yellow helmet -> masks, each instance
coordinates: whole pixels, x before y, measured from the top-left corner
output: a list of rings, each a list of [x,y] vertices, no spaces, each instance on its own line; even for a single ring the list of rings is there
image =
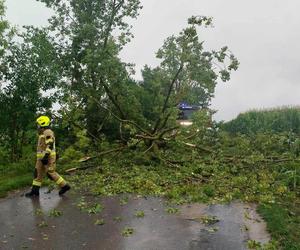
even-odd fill
[[[50,124],[50,118],[47,116],[40,116],[36,121],[40,127],[48,127]]]

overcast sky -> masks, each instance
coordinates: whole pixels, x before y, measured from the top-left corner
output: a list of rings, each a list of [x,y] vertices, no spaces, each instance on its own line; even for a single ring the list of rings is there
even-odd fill
[[[137,72],[146,64],[154,66],[157,64],[154,54],[162,44],[164,39],[173,34],[178,32],[185,26],[187,18],[192,15],[205,15],[214,17],[214,28],[203,30],[201,37],[205,42],[207,48],[217,49],[224,45],[228,45],[231,50],[239,60],[241,64],[239,70],[233,73],[231,81],[227,83],[219,82],[212,107],[218,110],[216,120],[231,120],[239,113],[251,109],[275,107],[285,105],[299,105],[300,81],[300,0],[247,0],[142,0],[143,8],[138,19],[133,22],[133,32],[135,37],[122,53],[123,60],[135,63]],[[50,13],[42,4],[33,0],[6,0],[8,18],[11,23],[21,25],[33,24],[38,25],[46,24]]]

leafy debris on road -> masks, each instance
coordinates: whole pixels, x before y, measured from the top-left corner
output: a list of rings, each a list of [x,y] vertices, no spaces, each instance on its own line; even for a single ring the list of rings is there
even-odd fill
[[[37,226],[41,228],[48,227],[48,225],[45,221],[41,221],[43,222],[37,224]]]
[[[166,212],[170,214],[174,214],[179,212],[179,209],[177,208],[169,207],[165,209]]]
[[[63,212],[56,209],[52,209],[51,211],[50,209],[49,216],[52,217],[58,217],[62,216]]]
[[[137,218],[141,218],[145,216],[145,215],[144,211],[140,210],[141,211],[137,211],[135,214],[135,215]]]
[[[113,220],[117,222],[121,222],[122,221],[122,217],[118,216],[114,217]]]
[[[105,223],[104,219],[97,219],[94,224],[97,225],[104,225]]]
[[[131,236],[134,232],[134,229],[129,227],[125,227],[122,232],[122,236],[127,237]]]

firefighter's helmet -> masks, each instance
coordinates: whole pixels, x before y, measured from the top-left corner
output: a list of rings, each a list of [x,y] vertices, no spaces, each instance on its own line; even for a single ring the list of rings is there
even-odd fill
[[[36,121],[39,126],[42,127],[47,127],[50,125],[50,121],[51,122],[49,117],[47,116],[40,116]]]

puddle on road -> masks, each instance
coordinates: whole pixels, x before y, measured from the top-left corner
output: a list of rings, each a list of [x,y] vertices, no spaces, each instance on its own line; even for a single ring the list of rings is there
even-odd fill
[[[203,249],[224,249],[238,250],[245,249],[246,242],[250,239],[264,243],[270,240],[266,231],[264,222],[257,214],[255,205],[243,204],[235,202],[227,205],[212,205],[194,204],[178,206],[179,213],[170,214],[166,211],[169,206],[163,198],[127,196],[111,197],[100,198],[76,196],[70,192],[66,197],[59,197],[56,190],[49,194],[45,194],[43,189],[40,198],[32,200],[21,196],[19,192],[7,199],[0,200],[0,249],[20,249],[24,248],[33,249],[105,249],[117,250],[122,249],[139,250],[162,249],[166,250]],[[90,205],[101,204],[102,210],[95,206],[89,213],[87,209],[80,211],[78,204],[83,201]],[[218,221],[207,226],[200,219],[204,216],[216,217]],[[53,209],[62,212],[62,216],[54,217],[49,215]],[[132,228],[133,234],[128,237],[122,236],[122,231],[126,228],[128,233]],[[136,216],[137,212],[145,214],[140,218]],[[98,221],[102,221],[104,225],[94,225]],[[169,212],[176,212],[176,210],[169,209]]]

